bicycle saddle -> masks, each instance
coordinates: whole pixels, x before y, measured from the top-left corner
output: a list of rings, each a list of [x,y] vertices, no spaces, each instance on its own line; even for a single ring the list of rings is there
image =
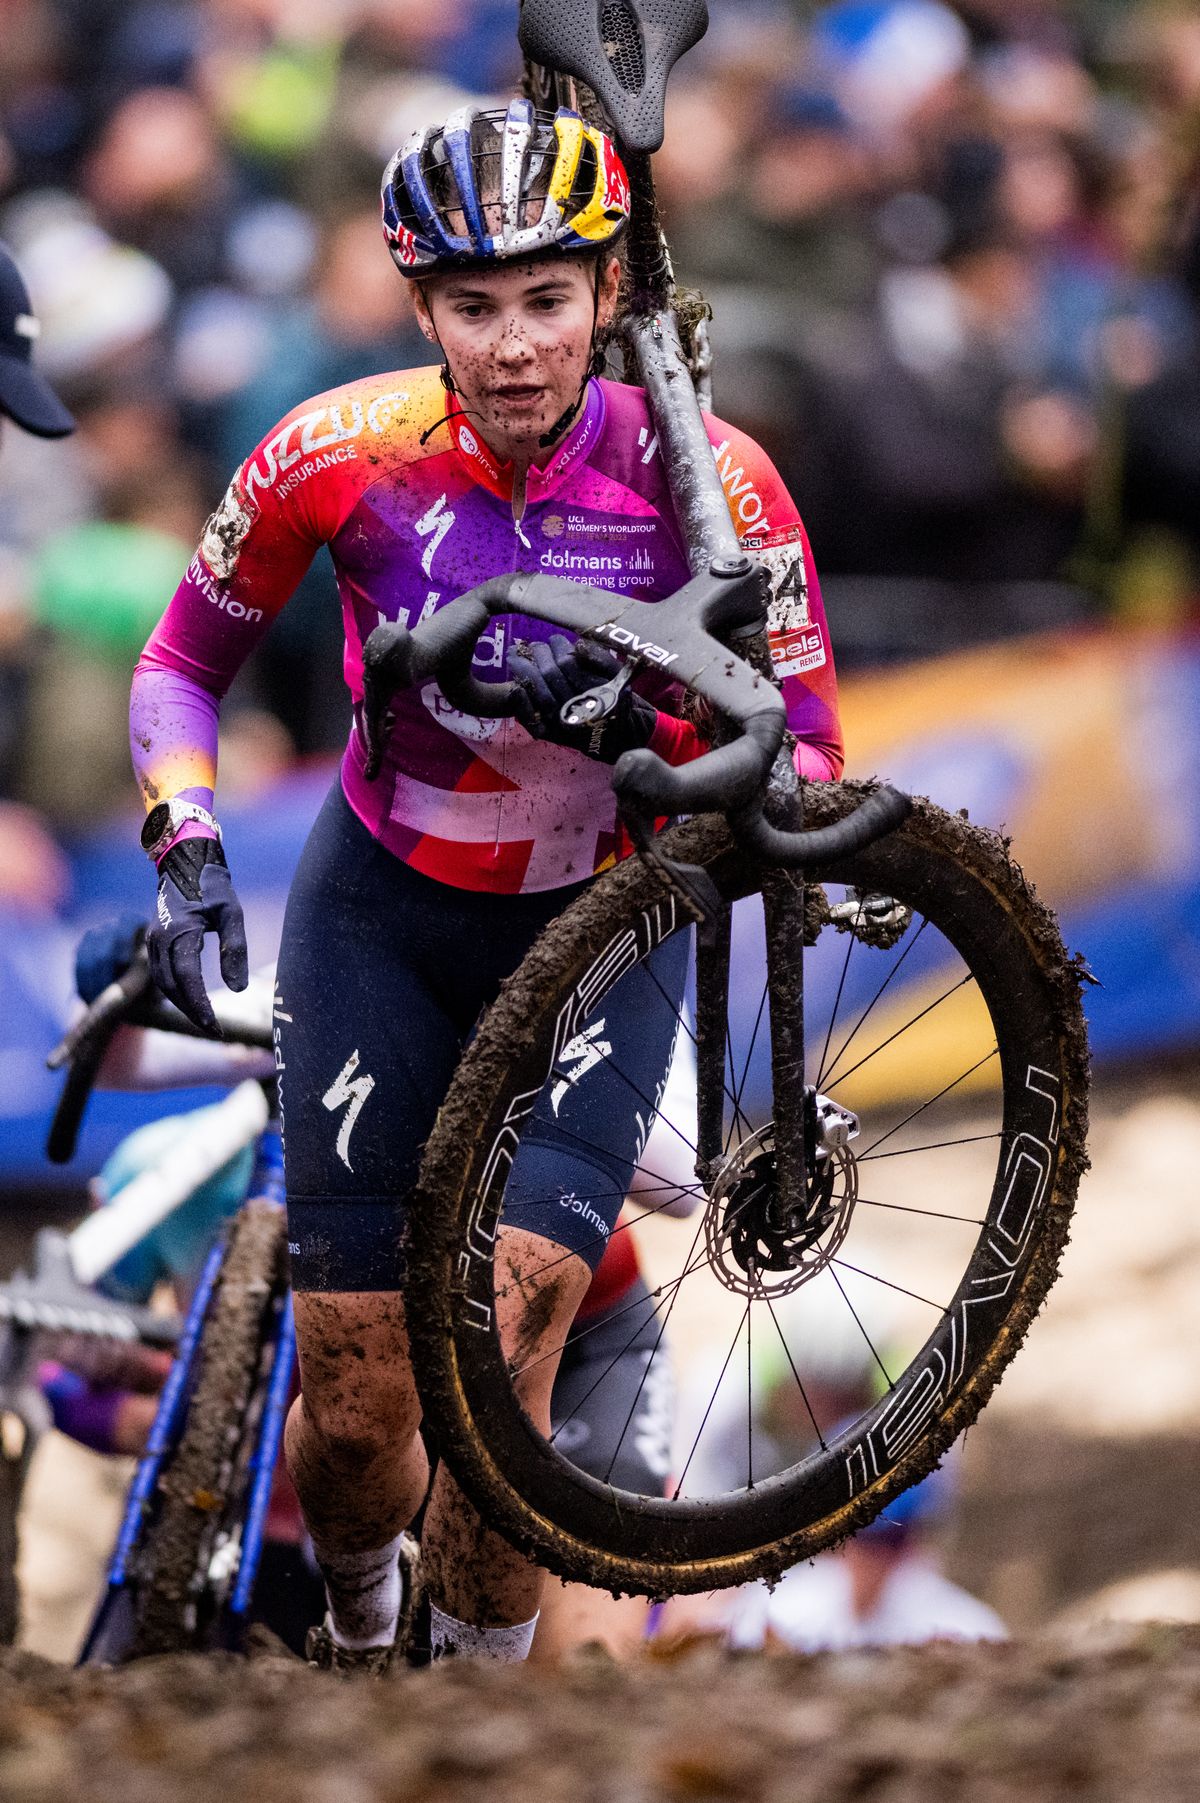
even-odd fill
[[[707,0],[522,0],[519,28],[520,47],[530,61],[575,77],[592,89],[604,107],[623,146],[632,151],[653,152],[661,146],[665,133],[664,113],[667,82],[674,64],[705,35],[709,21]]]

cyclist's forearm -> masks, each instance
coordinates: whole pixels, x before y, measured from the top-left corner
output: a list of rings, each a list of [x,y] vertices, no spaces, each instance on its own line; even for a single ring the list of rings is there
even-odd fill
[[[216,779],[219,697],[190,676],[169,665],[156,650],[153,638],[135,671],[130,700],[130,739],[132,760],[145,808],[178,796],[211,810]],[[204,831],[192,822],[192,832]]]

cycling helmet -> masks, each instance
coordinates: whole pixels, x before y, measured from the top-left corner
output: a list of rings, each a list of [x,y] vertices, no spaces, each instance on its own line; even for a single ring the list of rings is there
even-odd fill
[[[550,250],[577,252],[614,246],[628,223],[631,203],[627,172],[612,139],[572,111],[544,112],[518,97],[503,111],[464,106],[444,123],[415,132],[387,166],[382,189],[383,225],[390,252],[401,274],[412,279],[451,269],[508,261]]]

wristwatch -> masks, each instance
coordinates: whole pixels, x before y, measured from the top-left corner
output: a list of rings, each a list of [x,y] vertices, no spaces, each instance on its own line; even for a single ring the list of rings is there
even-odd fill
[[[141,846],[155,862],[170,845],[183,825],[193,820],[207,827],[220,840],[221,828],[210,812],[197,804],[172,799],[155,805],[146,817],[140,835]]]

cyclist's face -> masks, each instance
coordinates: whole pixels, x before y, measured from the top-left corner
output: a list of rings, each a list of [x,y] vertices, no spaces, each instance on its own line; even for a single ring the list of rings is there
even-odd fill
[[[596,275],[593,261],[540,260],[507,268],[440,277],[421,285],[416,294],[417,317],[427,338],[440,343],[464,405],[478,414],[477,424],[494,451],[502,458],[528,462],[542,455],[538,442],[574,402],[583,382],[591,352]],[[612,258],[601,270],[599,325],[606,328],[614,316],[621,268]]]

